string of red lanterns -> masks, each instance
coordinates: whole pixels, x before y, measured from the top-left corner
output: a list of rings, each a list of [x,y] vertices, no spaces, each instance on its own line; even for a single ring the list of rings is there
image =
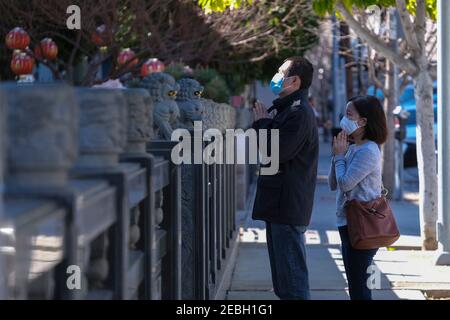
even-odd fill
[[[5,41],[6,46],[13,51],[11,62],[11,69],[14,74],[18,76],[23,76],[32,74],[33,69],[35,65],[35,60],[32,56],[32,52],[28,49],[31,42],[29,34],[21,27],[16,27],[9,32],[6,36]],[[56,59],[58,55],[58,45],[50,38],[45,38],[40,41],[40,43],[34,47],[34,55],[39,60],[46,60],[51,61]]]
[[[35,65],[35,60],[32,55],[38,60],[43,60],[52,61],[56,59],[58,55],[58,45],[50,38],[43,38],[34,48],[34,52],[30,52],[29,48],[31,41],[29,34],[21,27],[16,27],[9,32],[5,39],[6,46],[13,51],[11,62],[11,69],[15,75],[20,76],[31,74]],[[96,45],[103,49],[112,43],[113,39],[113,34],[105,25],[101,25],[91,34],[91,41]],[[136,56],[135,52],[129,48],[125,48],[120,51],[117,58],[117,64],[121,67],[126,66],[127,70],[135,67],[139,64],[139,60]],[[141,77],[145,77],[152,73],[160,72],[164,72],[165,66],[163,62],[156,58],[152,58],[145,61],[140,68],[140,73]]]

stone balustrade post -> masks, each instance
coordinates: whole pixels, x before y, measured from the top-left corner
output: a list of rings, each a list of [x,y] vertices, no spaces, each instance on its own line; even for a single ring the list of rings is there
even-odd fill
[[[93,172],[97,170],[98,174],[106,169],[115,169],[119,164],[119,157],[127,144],[128,117],[127,102],[123,89],[91,88],[77,88],[76,93],[80,109],[79,124],[79,157],[74,168],[80,172]],[[83,266],[87,269],[87,276],[91,289],[102,289],[111,272],[108,262],[108,252],[111,246],[121,246],[121,239],[114,239],[114,243],[110,243],[108,233],[104,232],[97,237],[86,250],[88,265]],[[117,208],[119,215],[116,224],[120,223],[120,217],[125,214],[126,205]],[[114,258],[127,260],[127,257],[122,257],[127,251],[114,248],[121,252]],[[118,191],[117,196],[121,199],[125,196],[123,192]],[[129,229],[127,221],[124,228]],[[123,268],[115,272],[124,272]],[[123,273],[120,278],[127,277]],[[125,281],[122,279],[121,289]],[[119,237],[119,232],[114,237]]]
[[[62,261],[64,252],[64,241],[66,236],[65,219],[67,212],[63,207],[51,201],[51,193],[66,188],[69,180],[69,171],[76,159],[78,152],[78,109],[72,87],[62,84],[45,84],[19,85],[15,83],[6,83],[0,87],[6,103],[6,114],[4,118],[7,122],[6,160],[8,169],[5,175],[7,204],[7,227],[10,231],[9,246],[14,247],[14,253],[10,258],[8,274],[12,277],[11,288],[11,297],[21,299],[30,297],[51,298],[54,293],[55,281],[54,274],[56,266]],[[14,212],[22,214],[19,221]]]
[[[127,142],[124,151],[126,153],[146,153],[146,144],[152,136],[153,104],[150,95],[146,89],[125,89],[123,92],[127,105],[128,122],[127,127]]]
[[[8,172],[6,180],[8,186],[23,188],[51,186],[62,186],[67,183],[69,170],[73,165],[76,159],[78,151],[77,135],[78,131],[78,112],[72,87],[59,84],[41,84],[27,85],[5,84],[2,89],[7,92],[8,114],[8,145],[7,152]]]
[[[117,165],[119,161],[119,155],[123,150],[126,144],[127,116],[126,100],[123,94],[122,90],[110,89],[102,89],[98,88],[92,89],[79,88],[76,91],[80,108],[80,113],[79,148],[80,154],[76,164],[76,168],[88,168],[109,167]]]

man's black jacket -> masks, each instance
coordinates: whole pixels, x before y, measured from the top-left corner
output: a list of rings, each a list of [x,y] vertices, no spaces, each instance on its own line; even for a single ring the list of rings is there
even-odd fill
[[[273,119],[264,118],[254,122],[252,126],[255,130],[264,129],[279,129],[279,156],[280,170],[276,175],[260,175],[257,184],[257,191],[253,211],[253,219],[266,221],[272,223],[286,224],[306,226],[310,223],[313,205],[317,174],[319,140],[318,142],[318,132],[314,112],[307,103],[307,90],[298,90],[288,96],[274,100],[273,105],[269,110],[276,109],[277,113]],[[270,151],[270,134],[269,136],[268,147]]]

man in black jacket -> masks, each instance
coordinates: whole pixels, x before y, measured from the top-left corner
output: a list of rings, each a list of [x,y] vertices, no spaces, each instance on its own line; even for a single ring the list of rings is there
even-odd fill
[[[279,171],[274,175],[260,175],[258,179],[256,196],[253,211],[253,219],[266,221],[267,241],[275,294],[281,299],[310,299],[308,274],[304,238],[304,234],[311,219],[316,182],[319,144],[317,127],[314,112],[308,104],[308,91],[312,81],[313,73],[313,67],[307,59],[300,57],[291,57],[284,62],[272,80],[271,85],[272,91],[279,96],[273,103],[272,107],[267,110],[261,103],[257,102],[254,108],[255,120],[252,127],[256,130],[265,129],[279,129]],[[277,111],[273,119],[268,115],[272,111]],[[271,144],[269,135],[268,147]]]

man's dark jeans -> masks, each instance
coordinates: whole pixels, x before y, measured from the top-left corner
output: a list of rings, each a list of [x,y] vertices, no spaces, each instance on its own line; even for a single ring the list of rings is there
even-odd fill
[[[282,224],[278,224],[266,223],[267,240],[272,276],[272,280],[275,294],[281,299],[286,300],[290,299],[305,300],[310,299],[308,272],[306,261],[306,252],[304,240],[304,234],[307,227]]]
[[[342,245],[342,255],[349,288],[350,298],[352,300],[372,300],[372,294],[371,289],[367,286],[367,281],[370,276],[368,272],[368,267],[372,265],[373,259],[378,249],[362,250],[354,249],[352,246],[349,238],[347,226],[338,227]]]

